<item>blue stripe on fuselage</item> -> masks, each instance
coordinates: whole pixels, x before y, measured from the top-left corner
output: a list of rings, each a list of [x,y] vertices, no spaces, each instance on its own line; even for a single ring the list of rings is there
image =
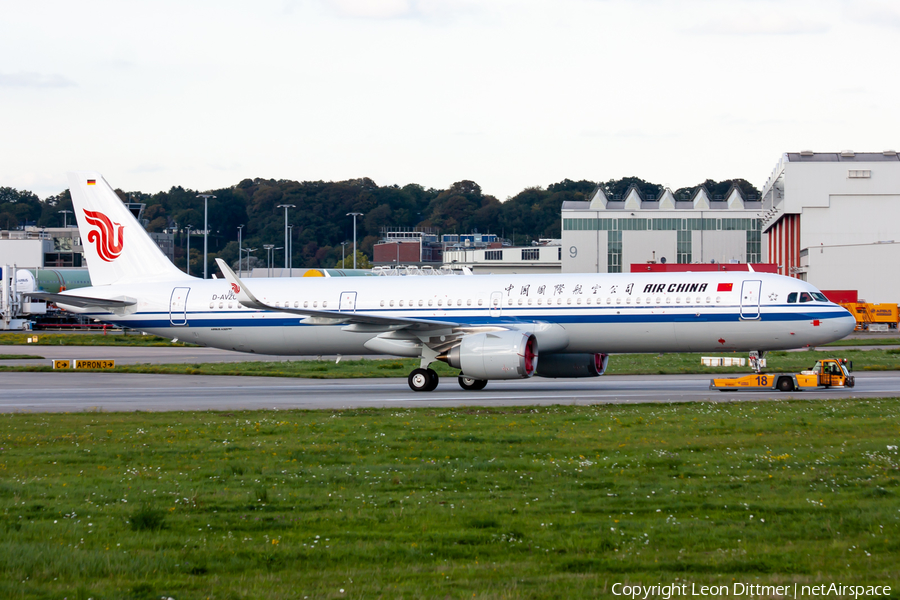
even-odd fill
[[[407,312],[402,316],[408,318],[444,320],[450,319],[463,325],[510,324],[524,324],[538,321],[563,324],[658,323],[759,321],[770,322],[799,322],[845,318],[850,314],[845,311],[788,312],[760,312],[759,318],[742,319],[736,307],[731,307],[732,312],[713,313],[709,312],[691,313],[692,307],[686,306],[682,312],[661,314],[647,314],[646,310],[658,310],[651,307],[628,307],[630,311],[639,310],[645,314],[605,314],[598,312],[591,314],[559,314],[560,309],[571,311],[584,311],[586,307],[553,307],[554,314],[502,315],[498,317],[480,316],[452,317],[453,310],[444,311],[448,315],[418,317]],[[320,326],[300,323],[305,318],[301,316],[268,316],[280,314],[276,312],[254,312],[252,318],[248,312],[226,313],[211,311],[188,312],[187,326],[210,328]],[[119,325],[135,329],[145,329],[171,327],[175,329],[187,327],[183,325],[172,325],[167,312],[134,313],[125,319],[110,319],[109,313],[95,313],[86,315]],[[603,312],[622,311],[621,307],[600,308]],[[517,308],[505,308],[504,313],[516,313]],[[373,311],[364,311],[373,314],[389,311]],[[456,309],[462,313],[466,309]]]

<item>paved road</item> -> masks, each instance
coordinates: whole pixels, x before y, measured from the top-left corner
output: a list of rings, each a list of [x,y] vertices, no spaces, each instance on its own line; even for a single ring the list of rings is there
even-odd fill
[[[8,360],[0,360],[0,365],[12,366],[42,365],[47,366],[55,359],[114,359],[121,364],[184,364],[256,361],[275,362],[290,360],[316,360],[317,356],[271,355],[251,354],[213,348],[174,346],[139,346],[135,347],[123,346],[51,346],[29,345],[0,345],[0,355],[33,355],[32,359]],[[325,360],[334,361],[336,357],[333,355],[321,357]],[[342,360],[357,359],[361,356],[343,356]],[[392,357],[371,355],[366,357],[372,359]]]
[[[402,379],[309,380],[286,378],[80,373],[0,373],[0,412],[151,411],[273,409],[335,409],[369,407],[399,407],[483,405],[491,406],[716,401],[738,401],[801,398],[810,399],[900,397],[900,372],[857,373],[857,386],[851,389],[793,393],[721,392],[708,390],[709,375],[661,376],[606,376],[594,379],[569,381],[540,379],[493,382],[482,392],[463,392],[453,379],[443,380],[436,392],[414,394]]]

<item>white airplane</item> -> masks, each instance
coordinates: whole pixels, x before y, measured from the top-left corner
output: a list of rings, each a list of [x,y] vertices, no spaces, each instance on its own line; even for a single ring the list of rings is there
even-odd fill
[[[761,352],[823,344],[842,338],[855,329],[855,317],[806,282],[778,275],[750,272],[499,275],[421,277],[291,278],[241,280],[222,259],[217,261],[225,279],[204,280],[185,275],[166,258],[99,173],[88,172],[69,173],[70,190],[93,286],[55,294],[33,294],[92,318],[170,338],[241,352],[288,355],[381,354],[420,358],[420,366],[409,374],[409,386],[416,391],[433,391],[439,378],[430,365],[441,360],[460,370],[459,383],[466,390],[482,390],[488,381],[532,377],[587,377],[603,375],[610,353],[746,351]]]

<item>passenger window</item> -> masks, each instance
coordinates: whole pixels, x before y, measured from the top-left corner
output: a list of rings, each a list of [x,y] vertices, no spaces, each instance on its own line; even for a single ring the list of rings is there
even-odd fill
[[[313,308],[316,308],[318,304],[318,302],[317,301],[313,301]]]
[[[468,298],[466,302],[467,306],[471,306],[472,302],[472,301],[473,300],[469,299]]]
[[[438,306],[442,306],[442,299],[438,299],[437,304]]]
[[[399,302],[399,306],[402,307],[404,306],[404,300],[400,300]]]
[[[384,307],[385,303],[385,301],[383,300],[380,301],[380,306],[383,307]]]
[[[327,308],[327,301],[323,301],[323,308]]]
[[[518,300],[518,305],[522,306],[521,305],[523,304],[523,300],[524,299],[520,298]]]
[[[793,292],[788,294],[787,301],[789,303],[796,303],[798,294],[795,292]]]
[[[812,301],[812,298],[809,293],[803,291],[800,295],[800,301],[801,303],[810,302]]]
[[[637,304],[641,304],[641,300],[640,297],[636,297],[635,302]]]
[[[591,299],[589,296],[586,300],[586,304],[590,305],[591,303]]]
[[[672,300],[671,296],[666,298],[666,303],[669,304],[671,304]]]
[[[303,306],[304,308],[308,308],[309,303],[308,301],[304,301]],[[382,304],[383,306],[383,302],[382,300]]]
[[[478,306],[482,306],[483,304],[483,299],[479,299],[478,302]]]
[[[661,299],[662,298],[658,297],[656,299],[656,305],[661,304]]]
[[[231,302],[228,303],[228,307],[230,310],[233,306],[233,303]]]
[[[214,307],[214,302],[211,302],[209,306],[210,309],[213,309]]]
[[[394,300],[390,300],[389,302],[389,306],[392,307],[394,306],[395,302]]]
[[[576,301],[576,302],[579,306],[582,302],[582,299],[580,298],[579,297]]]
[[[432,306],[433,305],[433,301],[434,300],[430,299],[428,301],[428,306]]]
[[[513,301],[510,297],[510,299],[508,299],[508,305],[510,305],[510,307],[513,303]]]
[[[294,301],[294,308],[299,308],[299,303],[298,301]]]

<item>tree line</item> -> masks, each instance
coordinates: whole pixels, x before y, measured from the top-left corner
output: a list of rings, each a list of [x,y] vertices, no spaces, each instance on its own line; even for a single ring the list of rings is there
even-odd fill
[[[383,227],[405,228],[430,227],[442,233],[494,233],[518,245],[526,245],[539,238],[561,238],[561,204],[566,201],[587,201],[599,185],[608,196],[623,195],[634,184],[645,196],[658,198],[664,187],[633,177],[601,182],[564,180],[545,187],[529,187],[504,202],[483,192],[478,184],[464,179],[445,189],[426,188],[418,184],[379,186],[369,178],[334,182],[261,179],[245,179],[232,187],[202,191],[216,197],[209,199],[209,271],[214,273],[217,256],[234,265],[238,260],[238,228],[242,225],[243,248],[257,248],[253,256],[265,263],[264,243],[284,247],[284,210],[277,205],[295,205],[287,212],[292,231],[292,262],[295,267],[332,267],[341,261],[342,242],[352,242],[352,212],[364,213],[357,219],[357,241],[360,251],[370,257]],[[196,234],[203,229],[203,199],[196,196],[202,192],[177,186],[160,193],[115,190],[123,201],[145,203],[143,218],[148,232],[176,232],[175,264],[184,270],[187,227]],[[14,229],[32,225],[39,227],[62,227],[65,217],[71,226],[73,219],[71,198],[68,190],[42,200],[30,192],[0,186],[0,228]],[[702,184],[710,191],[728,190],[732,184],[740,186],[746,195],[759,192],[744,180],[707,181]],[[191,273],[202,272],[202,245],[198,239],[191,242]],[[275,266],[284,264],[283,248],[274,254]],[[697,187],[677,190],[682,194]]]

